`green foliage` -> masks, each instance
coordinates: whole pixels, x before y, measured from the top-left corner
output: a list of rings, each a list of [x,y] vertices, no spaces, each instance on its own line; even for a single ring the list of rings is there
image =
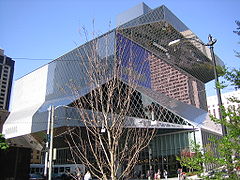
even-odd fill
[[[231,70],[225,69],[225,73],[224,78],[229,82],[231,83],[229,84],[235,87],[235,89],[240,89],[240,69],[237,69],[235,68]]]
[[[198,144],[192,143],[191,147],[188,149],[184,149],[181,154],[181,155],[176,157],[176,159],[180,162],[181,166],[187,167],[191,173],[194,171],[196,171],[196,173],[201,173],[203,172],[203,168],[202,163],[205,161],[204,156],[200,149],[200,145]]]
[[[5,141],[5,140],[4,136],[0,133],[0,150],[3,149],[1,150],[6,150],[9,146],[8,145]]]
[[[188,157],[190,156],[182,156],[177,157],[177,159],[181,165],[187,167],[191,171],[195,170],[199,174],[203,172],[203,164],[210,164],[214,165],[215,169],[214,176],[215,179],[222,177],[223,175],[227,175],[228,179],[236,179],[237,177],[236,168],[240,168],[240,158],[239,160],[240,152],[240,109],[233,106],[228,108],[220,107],[221,109],[223,118],[221,119],[214,118],[213,115],[211,118],[214,122],[219,123],[222,125],[226,126],[227,130],[227,135],[219,139],[210,139],[211,143],[203,148],[201,152],[200,145],[192,145],[191,152],[195,152],[194,156]],[[228,81],[232,82],[232,84],[236,89],[240,89],[240,72],[235,69],[231,71],[225,69],[226,75]],[[234,102],[240,103],[240,98],[232,97],[227,100]],[[213,143],[218,153],[212,153],[212,147]],[[226,169],[227,171],[223,173],[222,169]],[[210,178],[204,177],[206,179]]]
[[[221,119],[212,118],[213,120],[214,121],[226,126],[227,128],[227,135],[218,140],[213,141],[216,143],[218,151],[219,151],[220,157],[225,157],[223,158],[217,159],[217,163],[220,165],[225,165],[229,171],[230,174],[235,174],[232,172],[235,168],[240,167],[240,161],[238,156],[240,155],[240,109],[232,107],[227,109],[222,108],[222,110],[223,118]],[[234,101],[234,98],[232,98],[232,101]]]
[[[215,169],[214,178],[221,177],[224,175],[228,175],[229,179],[233,179],[237,177],[236,171],[235,171],[237,167],[240,167],[240,162],[239,158],[240,152],[240,113],[239,109],[232,108],[228,109],[222,108],[223,116],[225,118],[217,119],[212,116],[212,120],[218,123],[224,124],[227,128],[227,135],[219,139],[213,139],[215,138],[208,139],[212,142],[201,149],[199,144],[192,144],[191,148],[184,151],[194,152],[189,157],[189,153],[182,153],[182,155],[175,158],[180,162],[181,166],[187,167],[190,172],[196,171],[197,175],[203,173],[203,164],[210,164],[214,165]],[[213,152],[213,143],[217,151],[217,154]],[[222,169],[227,169],[227,172],[223,172]],[[217,167],[223,167],[220,169]]]

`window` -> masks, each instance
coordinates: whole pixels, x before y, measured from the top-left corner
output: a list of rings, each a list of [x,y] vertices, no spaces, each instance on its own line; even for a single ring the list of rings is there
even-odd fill
[[[39,168],[36,168],[36,173],[39,173]]]
[[[66,172],[70,172],[70,167],[66,167],[65,170]]]
[[[55,167],[54,169],[54,173],[57,174],[58,172],[58,167]]]
[[[31,168],[31,174],[35,173],[35,168]]]
[[[60,168],[59,172],[64,172],[64,167],[60,167],[59,170]]]

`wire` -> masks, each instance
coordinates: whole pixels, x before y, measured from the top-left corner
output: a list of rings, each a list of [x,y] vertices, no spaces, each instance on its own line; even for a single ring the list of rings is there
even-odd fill
[[[82,62],[79,60],[82,60],[82,58],[78,59],[58,59],[60,58],[54,59],[46,59],[32,58],[11,58],[14,60],[21,59],[21,60],[36,61],[50,61],[54,62],[58,61],[56,62],[70,61],[75,61]]]
[[[54,60],[52,59],[46,59],[32,58],[26,58],[18,57],[20,58],[17,57],[15,58],[11,58],[14,59],[18,59],[31,60],[45,60],[43,61],[47,60],[45,61],[50,60]]]

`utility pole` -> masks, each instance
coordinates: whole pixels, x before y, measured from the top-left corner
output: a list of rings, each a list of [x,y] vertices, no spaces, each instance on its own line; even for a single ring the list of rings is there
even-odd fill
[[[51,122],[50,124],[51,120],[51,107],[49,107],[48,110],[48,123],[47,128],[46,143],[45,158],[44,174],[44,177],[47,177],[48,163],[49,148],[50,134],[50,128]]]
[[[53,133],[54,117],[54,106],[51,106],[51,121],[50,126],[51,124],[50,133],[50,141],[49,156],[49,167],[48,180],[51,180],[52,172],[52,165],[53,149]]]

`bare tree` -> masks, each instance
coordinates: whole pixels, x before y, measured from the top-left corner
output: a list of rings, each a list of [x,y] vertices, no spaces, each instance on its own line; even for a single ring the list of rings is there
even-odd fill
[[[77,55],[79,58],[79,65],[84,73],[84,78],[87,83],[88,92],[82,96],[82,87],[72,82],[69,86],[76,100],[70,105],[77,108],[80,119],[79,126],[73,129],[69,127],[69,132],[66,139],[71,151],[74,162],[80,161],[90,170],[91,174],[100,179],[121,179],[129,176],[137,162],[141,151],[146,148],[153,137],[155,132],[154,128],[150,128],[147,124],[151,119],[146,114],[150,112],[153,107],[144,108],[140,106],[141,95],[136,89],[142,77],[149,59],[145,58],[143,62],[136,62],[136,58],[137,52],[132,42],[128,41],[121,35],[114,31],[107,34],[102,38],[97,38],[86,44],[78,51]],[[134,117],[146,121],[144,127],[138,127]],[[111,38],[113,33],[116,38]]]

